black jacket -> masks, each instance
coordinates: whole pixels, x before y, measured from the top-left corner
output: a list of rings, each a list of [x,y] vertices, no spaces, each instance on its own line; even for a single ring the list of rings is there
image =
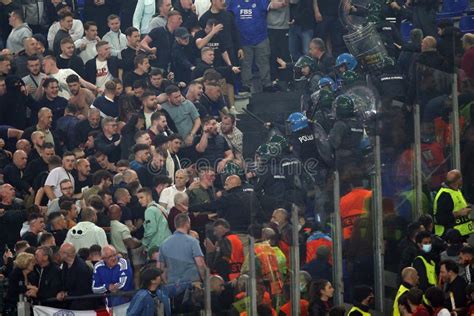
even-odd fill
[[[62,284],[61,290],[67,292],[68,296],[78,296],[92,294],[92,290],[91,286],[92,282],[92,271],[86,263],[76,255],[75,261],[70,268],[66,263],[63,263],[61,273]],[[94,300],[76,300],[69,303],[68,309],[75,310],[88,310],[93,309],[96,305]]]
[[[102,133],[101,132],[95,140],[95,147],[98,151],[102,152],[108,156],[109,162],[115,163],[115,162],[119,161],[121,157],[121,153],[120,144],[116,146],[114,143],[119,140],[119,134],[114,134],[112,140],[110,140]]]
[[[93,84],[96,84],[96,78],[97,70],[96,63],[97,55],[96,57],[86,62],[85,67],[85,80]],[[113,78],[118,78],[119,62],[117,58],[118,57],[111,56],[107,61],[108,70],[109,72]]]
[[[41,302],[49,298],[55,298],[57,294],[61,291],[62,287],[61,276],[61,270],[55,264],[51,263],[44,268],[37,266],[36,265],[34,270],[31,274],[31,283],[37,287],[38,287],[37,300]],[[50,306],[54,307],[59,306],[62,304],[52,303],[42,303],[42,305]]]
[[[226,219],[229,223],[233,231],[238,232],[246,232],[250,224],[255,222],[259,215],[263,213],[259,202],[254,192],[244,191],[241,186],[230,189],[224,193],[221,198],[218,199],[209,203],[205,203],[200,205],[191,206],[189,212],[217,211],[219,217]]]
[[[3,170],[4,178],[4,182],[10,184],[16,188],[19,192],[19,193],[23,194],[27,193],[30,187],[30,186],[26,180],[24,179],[24,175],[22,175],[22,171],[15,166],[12,162],[11,164],[7,165]]]

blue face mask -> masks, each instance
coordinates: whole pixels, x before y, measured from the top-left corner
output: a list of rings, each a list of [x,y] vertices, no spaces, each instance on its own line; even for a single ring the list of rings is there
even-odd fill
[[[426,253],[427,253],[431,252],[432,248],[432,245],[430,244],[423,244],[422,246],[422,250]]]

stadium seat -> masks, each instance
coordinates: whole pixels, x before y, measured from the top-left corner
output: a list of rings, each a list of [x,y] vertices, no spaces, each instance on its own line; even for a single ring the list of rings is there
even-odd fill
[[[441,12],[437,13],[436,18],[436,20],[440,20],[452,17],[457,17],[462,16],[464,12],[468,9],[469,4],[469,0],[444,0],[443,3]]]
[[[413,28],[413,24],[411,22],[407,21],[402,21],[401,23],[401,27],[400,32],[404,41],[404,42],[408,42],[410,37],[410,32]]]
[[[462,33],[470,33],[474,32],[474,15],[467,15],[469,16],[465,16],[461,17],[459,24],[459,27]]]

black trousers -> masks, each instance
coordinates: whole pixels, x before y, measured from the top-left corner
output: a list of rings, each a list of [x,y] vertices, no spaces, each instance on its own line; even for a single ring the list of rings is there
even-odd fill
[[[291,62],[290,56],[288,35],[289,29],[268,29],[268,35],[270,43],[270,70],[271,80],[273,81],[277,79],[280,79],[284,81],[288,81],[289,75],[289,70],[282,70],[278,69],[279,65],[276,61],[277,57],[282,59],[287,62]]]

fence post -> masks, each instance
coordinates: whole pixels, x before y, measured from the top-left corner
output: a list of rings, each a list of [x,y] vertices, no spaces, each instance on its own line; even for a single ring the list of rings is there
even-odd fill
[[[249,276],[250,278],[249,291],[248,295],[250,296],[250,316],[257,316],[257,295],[256,276],[256,272],[255,259],[256,261],[255,252],[255,240],[253,236],[249,236]]]
[[[300,263],[299,256],[299,245],[298,224],[299,220],[298,215],[298,209],[295,204],[292,204],[291,218],[292,226],[292,235],[291,256],[290,260],[291,274],[291,303],[292,315],[300,315],[300,306],[299,301],[300,303],[299,271],[300,271],[299,267]]]
[[[461,169],[460,146],[460,136],[459,113],[459,107],[457,89],[457,72],[455,67],[455,71],[453,75],[452,91],[451,96],[452,94],[452,103],[453,107],[452,116],[452,131],[453,153],[453,165],[454,169],[462,170]]]
[[[375,271],[375,297],[376,307],[383,315],[384,311],[384,284],[385,286],[384,277],[384,250],[383,227],[383,218],[382,195],[381,167],[380,146],[380,136],[376,134],[375,139],[374,153],[375,163],[375,169],[373,194],[372,213],[374,232],[374,245],[375,251],[374,255]]]
[[[414,106],[414,112],[413,116],[414,120],[414,141],[413,160],[414,162],[412,171],[414,176],[414,187],[413,187],[415,194],[415,204],[412,210],[412,217],[414,220],[418,219],[422,212],[422,196],[423,182],[422,173],[421,150],[421,127],[420,110],[420,106],[417,102]]]
[[[205,272],[204,288],[205,290],[205,314],[206,316],[210,316],[212,315],[211,300],[210,278],[210,271],[208,267],[206,267]]]
[[[335,171],[333,176],[334,178],[333,190],[334,192],[333,199],[334,197],[334,213],[332,214],[333,232],[332,236],[333,244],[333,265],[333,277],[335,290],[334,297],[335,305],[344,305],[344,287],[343,278],[342,259],[343,261],[342,252],[342,241],[343,235],[340,212],[340,183],[338,171]]]

